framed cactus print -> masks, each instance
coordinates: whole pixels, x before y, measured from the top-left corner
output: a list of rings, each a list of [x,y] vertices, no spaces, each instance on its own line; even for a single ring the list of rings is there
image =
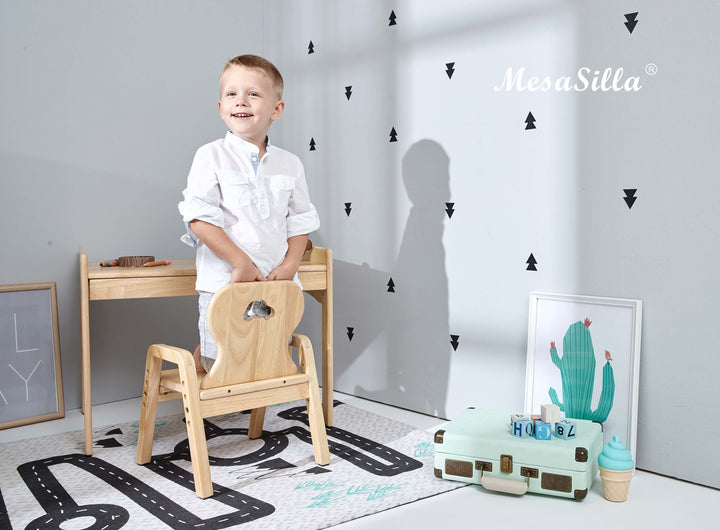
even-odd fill
[[[602,423],[606,443],[616,434],[624,442],[635,458],[642,309],[642,300],[530,292],[530,299],[525,396],[525,413],[539,413],[542,404],[552,404],[559,406],[565,417],[591,420]]]

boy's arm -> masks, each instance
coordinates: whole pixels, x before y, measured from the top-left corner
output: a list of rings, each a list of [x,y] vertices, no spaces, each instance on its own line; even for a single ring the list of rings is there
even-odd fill
[[[308,234],[292,236],[288,240],[288,249],[285,258],[281,264],[277,267],[267,276],[267,280],[292,280],[297,272],[307,245]]]
[[[233,266],[231,277],[231,283],[241,282],[262,281],[264,279],[255,265],[252,261],[228,236],[222,228],[207,222],[195,219],[190,221],[189,225],[191,230],[213,253]]]

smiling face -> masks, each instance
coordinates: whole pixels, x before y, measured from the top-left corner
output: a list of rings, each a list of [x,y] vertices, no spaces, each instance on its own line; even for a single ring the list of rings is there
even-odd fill
[[[258,146],[264,154],[266,136],[272,122],[280,117],[284,109],[284,102],[280,99],[279,90],[275,87],[270,79],[262,70],[246,68],[241,66],[231,65],[224,72],[221,79],[221,94],[218,102],[220,115],[230,131],[237,136]]]

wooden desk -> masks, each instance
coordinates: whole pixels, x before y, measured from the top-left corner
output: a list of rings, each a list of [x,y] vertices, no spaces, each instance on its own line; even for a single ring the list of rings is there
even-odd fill
[[[88,262],[86,253],[80,252],[81,313],[82,387],[82,409],[84,414],[85,454],[92,455],[92,412],[91,387],[89,301],[198,295],[195,289],[196,272],[194,259],[172,260],[171,266],[147,267],[101,267],[99,262]],[[333,426],[333,322],[333,293],[332,254],[330,249],[315,247],[304,256],[299,268],[299,277],[304,289],[320,303],[322,308],[322,400],[326,426]]]

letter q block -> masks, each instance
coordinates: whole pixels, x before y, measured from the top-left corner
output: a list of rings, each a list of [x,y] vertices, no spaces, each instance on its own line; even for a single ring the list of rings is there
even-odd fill
[[[533,423],[530,419],[526,418],[520,418],[513,421],[512,430],[512,434],[521,438],[529,438],[533,436],[534,431],[534,427]]]
[[[556,424],[555,429],[555,436],[562,439],[568,440],[576,438],[577,434],[577,426],[576,422],[572,421],[566,419],[561,421]]]
[[[561,412],[559,406],[552,404],[545,404],[541,406],[541,418],[543,422],[551,424],[558,423],[561,419]]]

